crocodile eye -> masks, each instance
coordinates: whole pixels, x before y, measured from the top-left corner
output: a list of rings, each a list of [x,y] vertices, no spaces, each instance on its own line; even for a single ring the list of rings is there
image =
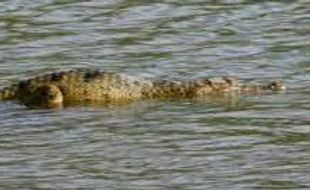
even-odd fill
[[[54,94],[50,93],[47,95],[49,99],[52,99],[56,96]]]
[[[61,77],[61,74],[59,73],[52,73],[51,78],[52,81],[59,81]]]

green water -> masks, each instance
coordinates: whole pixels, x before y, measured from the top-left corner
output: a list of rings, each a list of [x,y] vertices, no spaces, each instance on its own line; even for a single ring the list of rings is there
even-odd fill
[[[72,107],[60,111],[30,110],[13,102],[0,103],[0,189],[111,189],[115,190],[176,189],[245,189],[310,189],[310,90],[310,62],[310,7],[308,1],[248,1],[244,0],[194,1],[131,1],[104,1],[8,0],[0,2],[0,88],[21,79],[60,69],[91,67],[143,77],[181,79],[209,76],[233,75],[246,80],[282,79],[289,89],[284,93],[242,97],[235,102],[224,100],[220,103],[192,101],[141,102],[118,107]]]

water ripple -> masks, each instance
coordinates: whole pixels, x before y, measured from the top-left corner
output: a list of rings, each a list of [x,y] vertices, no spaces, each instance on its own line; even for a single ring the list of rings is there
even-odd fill
[[[308,169],[309,161],[309,85],[309,9],[306,1],[230,1],[226,0],[206,2],[200,1],[187,2],[183,1],[85,1],[73,0],[69,1],[33,0],[13,1],[0,2],[0,65],[1,87],[22,78],[29,77],[48,71],[88,66],[140,76],[163,78],[183,79],[204,76],[234,75],[247,80],[258,80],[283,79],[289,89],[283,93],[259,96],[242,96],[236,99],[222,99],[164,102],[140,102],[124,106],[98,107],[74,107],[56,111],[42,110],[30,110],[13,102],[0,103],[0,177],[1,187],[7,189],[229,189],[310,189]]]

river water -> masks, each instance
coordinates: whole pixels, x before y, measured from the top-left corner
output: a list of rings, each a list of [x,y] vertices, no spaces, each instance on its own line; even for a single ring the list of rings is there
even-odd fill
[[[310,2],[306,0],[288,1],[223,0],[197,1],[165,0],[161,1],[109,0],[105,1],[55,0],[5,0],[0,2],[0,87],[8,85],[20,79],[61,69],[88,67],[124,73],[141,77],[183,79],[205,76],[233,75],[246,80],[259,80],[282,79],[289,89],[283,93],[255,96],[241,96],[238,100],[180,101],[137,102],[129,105],[97,107],[72,107],[61,110],[31,110],[12,102],[0,103],[0,189],[111,189],[115,190],[176,189],[245,189],[310,189],[310,61]]]

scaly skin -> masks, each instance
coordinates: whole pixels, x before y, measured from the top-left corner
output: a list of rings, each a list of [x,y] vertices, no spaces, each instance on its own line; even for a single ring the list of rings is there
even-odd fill
[[[237,79],[232,77],[210,78],[204,78],[186,81],[153,80],[140,79],[122,74],[104,72],[96,70],[84,69],[68,71],[51,73],[22,81],[17,84],[4,88],[0,92],[0,100],[17,100],[29,107],[40,108],[56,108],[73,103],[98,103],[102,104],[117,103],[124,103],[138,100],[153,99],[176,98],[189,98],[205,96],[212,94],[221,94],[235,92],[242,94],[255,94],[266,91],[276,91],[284,89],[283,84],[277,80],[270,83],[253,85],[247,84],[240,84]]]

